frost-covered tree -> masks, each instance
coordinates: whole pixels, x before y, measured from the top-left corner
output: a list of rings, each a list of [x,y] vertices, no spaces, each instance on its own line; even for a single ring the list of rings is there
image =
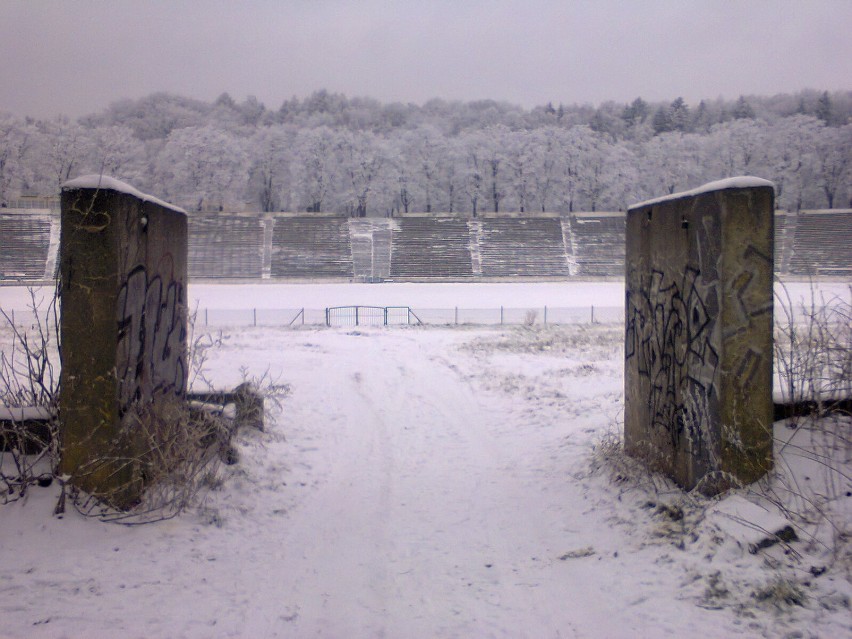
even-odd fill
[[[602,165],[600,142],[594,132],[587,125],[572,127],[559,136],[561,140],[561,160],[558,164],[561,168],[561,194],[562,208],[568,212],[574,212],[579,205],[578,200],[582,193],[589,191],[588,186],[593,182],[586,175],[591,169],[591,163],[595,161]],[[594,189],[598,192],[602,192],[602,186]]]
[[[641,97],[637,97],[629,106],[625,107],[622,113],[622,118],[628,127],[634,127],[645,122],[649,114],[649,106]]]
[[[713,126],[708,139],[708,155],[706,159],[706,166],[709,171],[715,172],[717,178],[722,178],[740,175],[757,175],[765,165],[767,128],[765,123],[758,120],[740,119]]]
[[[247,148],[250,162],[249,179],[251,200],[257,202],[262,212],[270,212],[279,210],[283,207],[288,208],[290,204],[289,189],[291,182],[291,162],[293,153],[295,134],[291,129],[279,125],[275,126],[258,128],[250,139]]]
[[[494,101],[454,102],[434,99],[422,105],[388,103],[319,91],[303,100],[292,98],[273,113],[251,96],[239,103],[225,93],[211,104],[163,93],[119,102],[76,123],[64,120],[18,122],[4,133],[5,143],[0,150],[0,198],[8,199],[23,191],[52,195],[65,177],[85,172],[109,172],[156,193],[188,201],[187,208],[222,204],[222,187],[237,207],[244,201],[261,210],[293,209],[365,213],[364,196],[372,210],[476,211],[489,210],[557,210],[569,212],[584,208],[622,206],[623,198],[658,194],[730,175],[746,173],[772,178],[778,186],[777,203],[793,210],[843,201],[850,190],[848,172],[838,171],[836,158],[845,158],[842,138],[825,133],[817,149],[814,126],[841,128],[852,118],[852,91],[824,92],[809,90],[792,95],[704,100],[692,113],[682,98],[652,105],[638,98],[629,104],[545,105],[528,110]],[[357,152],[347,155],[342,149],[365,136],[382,148],[378,171],[371,171],[369,158],[358,169]],[[284,151],[270,147],[269,136],[284,129],[294,138]],[[623,161],[632,154],[640,159],[630,171]],[[209,138],[190,153],[191,138]]]
[[[650,197],[661,194],[669,194],[683,190],[695,182],[700,174],[698,135],[669,132],[653,137],[642,146],[642,157],[641,170],[644,187],[643,197]]]
[[[833,122],[833,105],[829,93],[825,90],[820,96],[817,102],[816,111],[816,117],[821,120],[827,125],[831,125]]]
[[[386,163],[387,154],[384,143],[372,133],[362,132],[345,132],[338,137],[335,147],[335,157],[348,189],[344,191],[344,206],[354,217],[366,217],[371,198],[383,177],[382,171]]]
[[[31,168],[32,182],[28,185],[42,194],[57,194],[61,184],[71,178],[86,172],[94,172],[98,169],[90,164],[93,141],[86,130],[78,124],[70,121],[66,118],[62,117],[51,120],[36,122],[32,143],[27,153]]]
[[[476,132],[457,139],[465,159],[463,179],[462,183],[464,192],[470,204],[470,210],[473,217],[477,217],[481,204],[485,197],[486,182],[488,169],[487,160],[488,153],[486,140],[481,132]]]
[[[692,131],[702,135],[708,133],[712,125],[716,123],[706,101],[702,100],[697,107],[693,115]]]
[[[124,181],[135,184],[139,184],[144,181],[145,165],[144,144],[134,136],[133,131],[128,126],[101,126],[90,132],[93,143],[91,153],[91,157],[96,173],[112,176]]]
[[[27,164],[25,157],[30,141],[31,132],[27,124],[10,114],[0,113],[0,206],[8,206],[8,201],[16,192],[20,192],[26,181]]]
[[[811,181],[815,170],[815,162],[814,151],[822,124],[816,117],[803,115],[796,115],[778,120],[772,128],[772,133],[767,140],[768,154],[768,174],[776,185],[776,203],[779,208],[798,211],[803,207],[807,181]]]
[[[843,127],[824,127],[819,132],[815,149],[817,172],[819,185],[825,197],[828,208],[834,208],[838,195],[848,190],[848,186],[852,172],[852,124],[848,124]]]
[[[735,105],[732,112],[732,117],[735,119],[755,119],[755,114],[754,110],[744,96],[740,96]]]
[[[688,106],[682,97],[678,97],[667,106],[658,108],[654,115],[652,125],[655,134],[660,134],[672,131],[679,131],[684,132],[690,130],[691,126],[691,116]]]
[[[245,199],[244,192],[248,175],[248,155],[241,139],[206,124],[202,127],[188,127],[170,132],[160,158],[159,171],[166,193],[174,201],[182,203],[187,209],[202,211],[206,208],[223,208],[241,207]]]
[[[537,140],[531,132],[524,130],[512,132],[506,132],[503,148],[508,177],[508,188],[514,200],[517,210],[522,213],[529,211],[532,207],[536,183],[534,179],[536,168]]]
[[[532,171],[533,195],[537,204],[537,208],[542,212],[548,211],[555,199],[555,195],[559,188],[559,162],[564,152],[561,145],[562,136],[560,134],[563,130],[553,126],[541,128],[530,133],[531,138],[529,142],[532,155],[531,161]]]
[[[432,213],[434,206],[449,211],[453,210],[454,201],[453,197],[441,198],[445,189],[442,183],[442,175],[447,175],[454,161],[451,155],[450,145],[445,137],[434,127],[430,125],[424,125],[406,134],[405,139],[405,152],[412,167],[413,180],[418,184],[423,200],[422,205],[424,211]],[[442,201],[447,202],[441,206],[438,202]]]
[[[96,128],[100,126],[126,126],[131,128],[137,138],[143,141],[155,139],[165,140],[173,130],[190,127],[199,127],[206,123],[214,106],[205,102],[171,94],[159,92],[136,100],[125,99],[114,103],[101,114],[85,117],[80,120],[87,127]]]
[[[690,130],[691,117],[689,108],[682,97],[677,97],[671,104],[669,108],[668,114],[671,130],[684,132]]]
[[[266,113],[266,108],[254,95],[250,95],[236,108],[241,117],[242,123],[247,126],[255,127],[260,124]]]
[[[417,178],[419,166],[416,156],[416,146],[419,141],[410,131],[400,136],[395,136],[386,141],[387,161],[386,179],[382,189],[386,194],[391,210],[396,210],[406,213],[412,210],[421,191]]]
[[[605,182],[606,186],[603,194],[602,207],[608,210],[625,210],[631,204],[639,200],[640,189],[639,162],[631,144],[624,142],[618,142],[610,147],[607,153],[604,168]]]
[[[293,169],[296,197],[301,204],[300,208],[309,212],[323,212],[332,193],[335,179],[334,168],[335,164],[334,155],[336,136],[334,132],[326,126],[315,129],[300,130],[297,134],[295,143],[296,159],[293,165]]]
[[[507,191],[507,173],[505,169],[506,159],[506,146],[511,143],[511,133],[507,126],[502,125],[490,126],[483,130],[481,135],[471,138],[479,164],[479,170],[484,182],[483,187],[485,196],[493,212],[498,213]]]
[[[466,146],[460,138],[447,138],[443,156],[437,166],[440,198],[438,210],[450,213],[460,212],[464,208],[463,204],[466,192],[467,168],[467,155]]]
[[[586,204],[592,212],[598,211],[600,206],[603,195],[608,185],[606,170],[609,151],[607,143],[602,136],[592,134],[585,149],[585,154],[579,167],[579,191],[585,198]]]

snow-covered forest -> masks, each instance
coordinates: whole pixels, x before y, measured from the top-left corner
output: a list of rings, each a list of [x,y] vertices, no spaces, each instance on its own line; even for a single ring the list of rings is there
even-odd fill
[[[478,214],[488,212],[556,212],[622,210],[634,202],[734,175],[755,175],[775,181],[779,209],[852,207],[852,90],[834,93],[810,91],[766,97],[750,96],[733,101],[707,100],[692,106],[679,97],[669,103],[649,103],[639,98],[629,104],[610,102],[599,105],[547,105],[529,110],[496,101],[451,102],[435,99],[421,105],[390,103],[318,91],[304,99],[292,98],[273,111],[251,96],[239,103],[225,93],[212,103],[161,93],[115,103],[103,111],[78,119],[37,120],[0,113],[0,205],[12,206],[20,195],[56,195],[60,183],[81,174],[104,172],[191,210],[331,212],[362,216],[414,211]]]

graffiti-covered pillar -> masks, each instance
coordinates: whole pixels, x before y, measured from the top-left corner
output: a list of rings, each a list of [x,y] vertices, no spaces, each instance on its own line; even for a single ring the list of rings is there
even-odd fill
[[[187,382],[187,316],[186,307],[187,263],[187,217],[182,210],[145,195],[126,184],[104,176],[87,176],[67,182],[62,186],[60,260],[61,345],[60,410],[61,471],[73,485],[123,508],[137,502],[145,482],[140,463],[157,445],[157,439],[169,424],[181,419]]]
[[[628,210],[626,236],[625,440],[626,452],[645,459],[689,490],[696,487],[711,495],[737,483],[751,483],[772,467],[773,257],[774,191],[772,183],[756,178],[742,177],[711,183],[699,189],[635,205]]]

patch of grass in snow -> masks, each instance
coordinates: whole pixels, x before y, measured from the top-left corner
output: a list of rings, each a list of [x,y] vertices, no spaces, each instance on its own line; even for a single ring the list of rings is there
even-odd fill
[[[775,467],[771,473],[750,487],[750,492],[776,506],[793,525],[804,544],[804,553],[825,555],[825,562],[844,573],[848,580],[852,574],[852,520],[849,513],[852,499],[852,416],[834,413],[820,419],[813,416],[793,422],[781,422],[775,425]]]
[[[596,442],[590,457],[591,474],[604,482],[604,490],[610,499],[599,501],[598,508],[613,510],[610,520],[631,527],[638,546],[669,545],[680,552],[672,555],[689,576],[684,583],[684,596],[694,598],[697,605],[712,609],[731,608],[744,617],[754,617],[757,611],[791,612],[796,609],[848,611],[849,607],[852,525],[849,514],[852,485],[849,472],[852,450],[848,444],[852,418],[837,415],[815,422],[806,434],[800,421],[792,438],[784,423],[776,424],[776,469],[758,483],[730,491],[716,498],[707,498],[697,490],[686,492],[648,465],[647,461],[625,455],[621,423],[612,425]],[[709,514],[735,495],[778,514],[792,524],[776,537],[773,530],[762,530],[765,537],[775,543],[754,543],[733,537]],[[740,521],[744,529],[760,536],[761,521]]]
[[[496,334],[478,337],[463,345],[462,349],[475,353],[490,354],[494,352],[525,353],[535,353],[561,355],[582,352],[595,359],[602,359],[610,355],[615,350],[623,348],[623,327],[610,325],[537,326],[513,326]]]
[[[752,593],[752,597],[758,602],[762,604],[768,604],[776,608],[782,609],[791,606],[803,606],[807,598],[806,594],[800,585],[796,583],[781,577],[775,577],[763,585],[755,589]]]

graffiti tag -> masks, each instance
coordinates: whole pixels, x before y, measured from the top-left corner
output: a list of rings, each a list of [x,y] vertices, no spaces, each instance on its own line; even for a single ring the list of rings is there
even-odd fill
[[[146,267],[139,265],[130,271],[126,280],[119,289],[117,309],[118,338],[117,361],[117,375],[119,387],[119,405],[122,416],[136,402],[150,402],[156,394],[173,393],[180,396],[185,390],[186,369],[185,352],[187,335],[183,315],[184,298],[183,283],[173,280],[165,282],[159,274],[150,278]]]
[[[684,443],[693,454],[708,453],[714,455],[706,425],[713,396],[717,391],[719,352],[714,343],[714,332],[719,304],[717,287],[702,280],[699,269],[687,268],[678,281],[657,270],[652,271],[649,279],[632,295],[628,291],[627,304],[628,312],[625,353],[626,361],[635,357],[638,374],[649,381],[650,389],[649,405],[653,428],[668,433],[672,446],[679,449]]]

